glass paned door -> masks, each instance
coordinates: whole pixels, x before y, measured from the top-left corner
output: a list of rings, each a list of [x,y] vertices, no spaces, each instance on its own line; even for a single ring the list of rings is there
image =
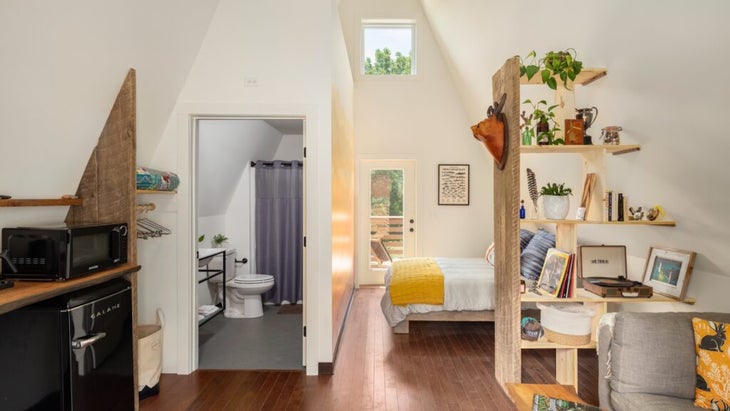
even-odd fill
[[[359,284],[383,284],[385,272],[393,260],[415,255],[415,168],[414,161],[392,160],[363,160],[361,164],[361,180],[360,189],[363,194],[360,204],[361,222],[359,232],[360,243],[359,252],[359,266],[362,274],[359,278]]]

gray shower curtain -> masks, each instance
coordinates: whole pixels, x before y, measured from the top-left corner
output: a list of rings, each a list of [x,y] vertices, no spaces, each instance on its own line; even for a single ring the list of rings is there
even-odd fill
[[[275,279],[275,286],[262,297],[263,301],[279,304],[284,300],[294,303],[302,300],[303,292],[302,264],[303,260],[302,227],[303,212],[302,203],[302,163],[298,161],[287,162],[281,161],[257,161],[255,168],[255,190],[256,194],[255,215],[256,257],[256,273],[272,275]]]

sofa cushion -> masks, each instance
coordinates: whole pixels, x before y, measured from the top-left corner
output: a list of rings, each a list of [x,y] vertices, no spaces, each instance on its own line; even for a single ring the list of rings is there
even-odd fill
[[[691,319],[699,314],[690,312],[676,313],[639,313],[623,312],[617,315],[614,330],[614,337],[611,343],[611,390],[620,393],[639,393],[665,395],[694,400],[696,383],[694,338]],[[702,318],[720,321],[730,320],[730,314],[703,313]]]
[[[730,405],[730,365],[730,358],[728,354],[730,343],[726,338],[726,330],[730,329],[730,325],[722,322],[709,321],[701,318],[692,318],[695,342],[695,348],[697,356],[695,405],[707,409],[728,409]]]
[[[687,399],[654,394],[628,393],[621,394],[614,392],[611,395],[611,405],[614,410],[650,410],[673,411],[695,411],[699,410],[694,405],[692,399]]]

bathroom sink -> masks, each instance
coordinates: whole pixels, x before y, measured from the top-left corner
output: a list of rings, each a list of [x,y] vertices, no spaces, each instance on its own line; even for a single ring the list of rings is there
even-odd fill
[[[200,248],[197,250],[198,256],[198,266],[203,267],[207,266],[213,258],[221,252],[225,252],[226,248]]]

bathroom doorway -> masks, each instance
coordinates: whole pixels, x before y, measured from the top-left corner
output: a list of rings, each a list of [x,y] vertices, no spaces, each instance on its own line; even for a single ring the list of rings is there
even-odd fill
[[[213,258],[199,259],[198,275],[195,281],[198,309],[198,369],[304,369],[304,343],[302,335],[304,313],[303,210],[305,189],[304,174],[304,118],[222,118],[198,118],[195,122],[195,169],[196,215],[195,234],[200,255],[214,253]],[[286,249],[286,254],[271,254],[271,249]],[[288,211],[272,216],[270,211],[283,209]],[[276,246],[269,245],[272,237],[276,237]]]

